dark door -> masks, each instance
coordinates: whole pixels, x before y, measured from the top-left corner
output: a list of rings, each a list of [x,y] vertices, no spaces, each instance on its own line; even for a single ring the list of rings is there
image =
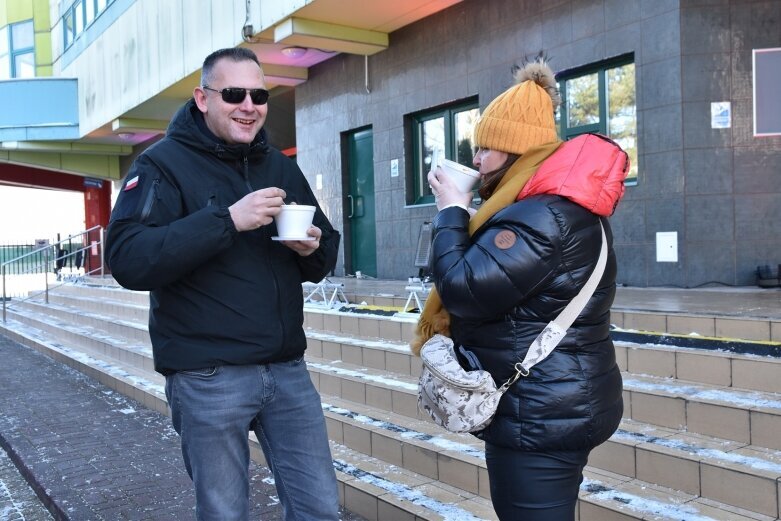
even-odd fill
[[[349,186],[346,213],[349,224],[351,239],[351,250],[350,254],[352,271],[377,277],[375,216],[373,154],[373,135],[370,129],[352,132],[348,137],[349,163]]]

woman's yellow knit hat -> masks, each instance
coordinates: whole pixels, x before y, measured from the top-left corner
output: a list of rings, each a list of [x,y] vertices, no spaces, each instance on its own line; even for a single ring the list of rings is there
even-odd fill
[[[475,126],[475,143],[478,147],[516,154],[522,154],[532,147],[553,142],[558,139],[555,120],[555,111],[561,102],[554,74],[541,55],[529,62],[514,72],[516,84],[501,94],[488,105]]]

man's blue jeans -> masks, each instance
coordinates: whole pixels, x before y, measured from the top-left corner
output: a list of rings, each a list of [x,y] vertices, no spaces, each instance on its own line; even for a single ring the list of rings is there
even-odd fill
[[[248,434],[251,429],[255,431],[275,480],[285,520],[338,520],[338,493],[320,398],[310,379],[305,362],[302,358],[294,361],[263,365],[223,366],[175,373],[166,377],[166,394],[172,413],[173,426],[180,435],[185,466],[194,483],[196,494],[196,514],[199,521],[246,521],[249,515],[249,453]]]

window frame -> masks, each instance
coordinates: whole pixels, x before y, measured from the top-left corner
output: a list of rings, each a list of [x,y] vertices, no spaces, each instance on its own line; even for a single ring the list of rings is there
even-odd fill
[[[413,206],[435,204],[434,195],[423,192],[428,185],[426,178],[427,172],[422,172],[423,146],[423,126],[425,122],[440,118],[444,118],[444,152],[447,159],[456,160],[458,143],[455,135],[456,129],[455,119],[457,114],[471,110],[479,110],[479,99],[475,96],[441,106],[412,114],[408,116],[411,128],[411,140],[412,144],[410,152],[411,166],[409,170],[411,183],[408,199],[408,204]]]
[[[4,50],[0,46],[0,63],[2,63],[2,58],[5,58],[4,70],[0,69],[0,80],[10,79],[12,70],[11,68],[10,39],[10,31],[8,26],[0,27],[0,39],[4,39],[5,46]]]
[[[608,132],[609,116],[607,81],[607,71],[630,64],[636,64],[633,52],[579,68],[560,72],[556,76],[562,101],[559,111],[558,131],[561,139],[565,141],[585,133],[594,132],[610,137]],[[567,125],[568,117],[567,94],[567,81],[590,75],[597,73],[599,116],[599,122],[573,127]],[[635,141],[638,145],[638,158],[639,156],[639,130],[637,124],[637,84],[635,71]],[[638,184],[639,174],[639,166],[638,164],[637,173],[633,178],[624,181],[625,186],[634,186]]]
[[[28,19],[8,24],[7,28],[8,34],[8,53],[10,73],[10,78],[19,78],[16,64],[17,58],[31,53],[33,60],[33,77],[35,77],[36,70],[35,49],[35,28],[33,19]],[[29,23],[32,30],[32,37],[31,39],[32,45],[19,48],[14,47],[13,27]]]
[[[103,13],[113,4],[114,0],[86,0],[71,0],[71,5],[63,11],[61,18],[63,29],[63,50],[69,49],[75,42],[80,35],[86,32],[89,28],[99,17]],[[88,10],[87,5],[92,5],[92,17],[88,17]],[[70,19],[70,27],[68,22]]]

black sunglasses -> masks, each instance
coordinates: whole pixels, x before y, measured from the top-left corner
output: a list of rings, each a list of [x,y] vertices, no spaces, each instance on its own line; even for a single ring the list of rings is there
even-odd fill
[[[246,96],[248,92],[254,105],[262,105],[266,103],[269,97],[269,93],[268,90],[260,88],[254,89],[249,89],[230,87],[219,90],[203,85],[201,88],[215,92],[220,93],[223,101],[230,104],[239,104],[243,102]]]

